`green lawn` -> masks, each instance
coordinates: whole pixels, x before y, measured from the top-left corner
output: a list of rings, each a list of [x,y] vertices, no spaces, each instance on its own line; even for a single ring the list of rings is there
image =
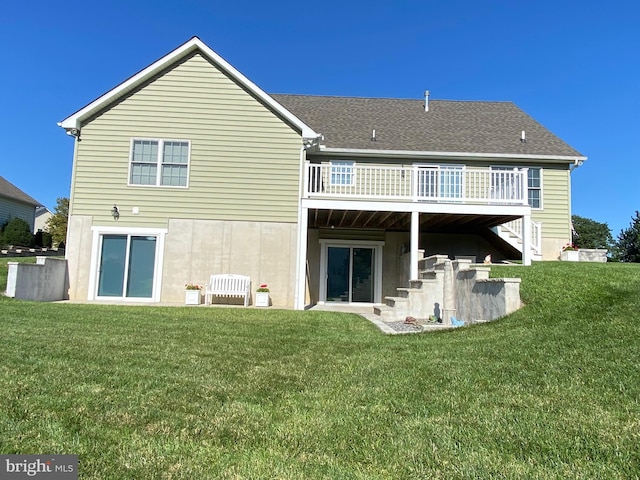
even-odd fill
[[[36,257],[8,257],[6,258],[0,258],[0,295],[4,294],[6,290],[7,279],[8,267],[8,262],[13,262],[36,263]]]
[[[386,336],[361,317],[345,314],[274,310],[171,307],[123,307],[23,302],[0,298],[2,345],[0,352],[0,453],[72,453],[80,455],[80,479],[326,478],[331,479],[510,478],[640,478],[640,265],[554,263],[523,267],[493,267],[493,276],[521,276],[524,308],[503,320],[473,327],[419,335]]]

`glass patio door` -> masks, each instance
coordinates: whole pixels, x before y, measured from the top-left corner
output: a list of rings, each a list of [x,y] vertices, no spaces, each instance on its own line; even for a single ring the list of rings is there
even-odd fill
[[[463,167],[453,166],[440,166],[440,194],[441,198],[452,199],[461,198],[463,193],[463,178],[464,172]]]
[[[462,197],[464,189],[463,183],[464,179],[464,170],[462,166],[420,166],[418,169],[418,194],[422,199],[429,200],[457,199]]]
[[[156,252],[156,236],[116,235],[103,235],[100,253],[97,297],[143,298],[151,298],[153,294]]]
[[[375,257],[375,249],[370,247],[342,247],[328,246],[327,253],[326,302],[341,302],[350,303],[355,302],[374,303]]]

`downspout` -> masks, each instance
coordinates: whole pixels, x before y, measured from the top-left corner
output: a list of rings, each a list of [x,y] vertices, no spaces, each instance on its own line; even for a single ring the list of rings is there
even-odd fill
[[[75,196],[75,189],[77,170],[77,161],[80,138],[80,128],[73,128],[75,129],[66,130],[66,134],[74,138],[73,152],[72,169],[71,182],[69,194],[68,217],[68,223],[73,216],[75,204],[74,200]],[[68,228],[66,236],[64,241],[65,245],[69,245],[69,233],[71,229]],[[65,258],[68,259],[68,254],[69,250],[65,250]],[[59,122],[58,126],[62,126]]]
[[[582,160],[576,159],[573,164],[570,168],[569,172],[571,173],[577,168],[583,165],[584,161]]]
[[[573,235],[574,229],[572,216],[572,204],[571,206],[572,197],[571,173],[577,168],[583,165],[584,161],[579,159],[575,159],[573,165],[570,167],[568,180],[569,198],[571,201],[569,205],[569,218],[570,222],[569,239],[569,244],[573,244]]]

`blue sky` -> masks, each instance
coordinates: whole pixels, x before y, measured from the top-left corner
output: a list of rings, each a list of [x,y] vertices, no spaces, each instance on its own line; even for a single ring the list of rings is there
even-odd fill
[[[640,2],[633,0],[617,1],[509,0],[385,1],[263,2],[218,2],[201,0],[151,1],[56,2],[37,0],[29,2],[5,2],[0,9],[0,140],[0,175],[53,210],[57,197],[69,196],[73,142],[56,123],[195,35],[268,93],[287,93],[406,98],[421,98],[425,90],[430,90],[432,99],[512,101],[589,159],[572,174],[573,213],[609,224],[615,239],[640,207]]]

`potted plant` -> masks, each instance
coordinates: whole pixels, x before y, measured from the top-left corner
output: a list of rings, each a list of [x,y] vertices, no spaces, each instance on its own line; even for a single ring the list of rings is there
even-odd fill
[[[579,251],[577,247],[570,243],[567,243],[562,249],[560,259],[563,261],[572,261],[576,262],[579,261]]]
[[[262,307],[268,307],[270,304],[270,298],[269,294],[270,290],[267,284],[261,284],[259,288],[256,291],[255,306]]]
[[[199,305],[201,302],[201,291],[202,287],[200,285],[191,283],[187,283],[185,286],[185,305]]]

